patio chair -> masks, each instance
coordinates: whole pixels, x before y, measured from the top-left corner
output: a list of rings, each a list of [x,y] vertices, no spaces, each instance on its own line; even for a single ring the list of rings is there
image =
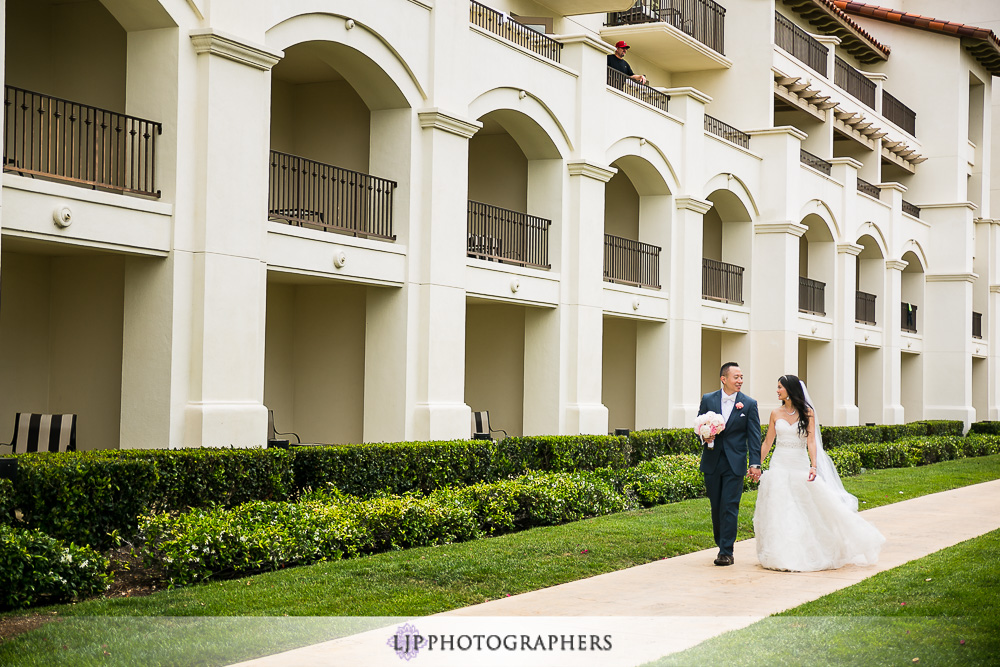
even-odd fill
[[[13,454],[35,452],[63,452],[76,450],[76,432],[77,414],[16,413],[13,437],[11,443],[0,447],[10,447]]]
[[[492,433],[497,432],[503,433],[505,438],[507,437],[506,431],[502,429],[491,429],[489,419],[489,411],[484,411],[478,412],[474,411],[472,414],[472,435],[473,439],[492,439]]]
[[[289,439],[283,436],[294,436],[296,440],[296,444],[301,444],[299,436],[292,432],[283,433],[275,431],[274,418],[274,411],[268,408],[268,439],[267,444],[268,448],[274,447],[277,448],[288,448],[291,444]]]

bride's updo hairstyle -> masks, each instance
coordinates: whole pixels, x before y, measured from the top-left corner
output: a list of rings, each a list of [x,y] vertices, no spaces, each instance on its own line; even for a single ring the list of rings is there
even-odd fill
[[[807,435],[808,429],[808,413],[812,406],[807,403],[803,392],[801,382],[797,376],[789,374],[779,377],[778,381],[786,390],[789,399],[795,409],[798,413],[799,417],[797,426],[799,431],[803,436]]]

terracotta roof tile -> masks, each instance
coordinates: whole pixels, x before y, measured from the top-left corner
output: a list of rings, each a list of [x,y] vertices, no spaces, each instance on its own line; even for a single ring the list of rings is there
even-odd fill
[[[943,20],[905,12],[894,9],[881,7],[876,5],[848,0],[828,0],[845,13],[896,23],[907,26],[962,37],[977,39],[988,40],[1000,47],[1000,39],[992,30],[956,22]]]
[[[836,2],[835,0],[815,0],[820,4],[824,5],[836,15],[843,20],[878,49],[887,55],[891,52],[888,46],[881,43],[848,15],[840,5],[845,3]]]

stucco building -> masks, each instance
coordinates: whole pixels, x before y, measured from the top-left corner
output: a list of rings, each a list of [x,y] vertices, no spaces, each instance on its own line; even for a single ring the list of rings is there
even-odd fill
[[[6,0],[4,12],[4,166],[0,221],[0,434],[11,432],[15,412],[77,412],[79,448],[260,445],[271,408],[281,429],[318,443],[469,437],[471,410],[489,410],[494,425],[516,434],[605,433],[612,429],[691,425],[702,392],[717,388],[720,363],[738,359],[748,379],[743,389],[772,407],[776,377],[790,371],[805,378],[827,424],[898,423],[929,418],[976,420],[999,418],[1000,220],[992,219],[994,75],[1000,73],[1000,12],[993,2],[782,0],[494,0],[489,6],[467,0]],[[618,40],[629,43],[628,61],[651,85],[632,83],[606,66]]]

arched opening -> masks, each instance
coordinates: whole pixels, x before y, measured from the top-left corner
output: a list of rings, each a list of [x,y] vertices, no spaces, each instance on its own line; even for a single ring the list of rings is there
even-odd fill
[[[704,216],[703,237],[703,274],[702,298],[740,305],[748,303],[751,295],[743,289],[744,284],[749,284],[750,277],[749,272],[752,242],[752,229],[751,218],[742,201],[733,193],[727,190],[717,190],[707,197],[714,205]]]
[[[827,286],[833,284],[835,252],[833,236],[825,220],[818,215],[811,214],[804,217],[800,223],[808,229],[800,238],[799,269],[799,311],[822,316],[827,316],[828,304]]]
[[[287,47],[284,58],[272,69],[269,196],[268,218],[306,228],[392,241],[401,233],[397,212],[406,211],[405,200],[397,191],[401,182],[408,180],[410,117],[407,101],[392,79],[376,63],[351,47],[331,42],[311,41]]]
[[[925,275],[923,266],[915,252],[909,251],[904,253],[901,259],[907,263],[901,274],[901,327],[903,334],[900,372],[901,394],[900,402],[904,410],[904,422],[919,421],[924,418],[923,357],[919,350],[919,340],[915,340],[921,331],[921,318],[927,315],[923,310],[924,300]]]
[[[885,262],[882,252],[874,238],[869,235],[864,235],[856,242],[863,247],[857,258],[855,293],[855,322],[874,326],[881,323],[877,314],[882,305],[885,279]]]
[[[408,101],[393,78],[372,58],[352,47],[328,41],[304,41],[283,48],[285,56],[272,70],[268,219],[304,229],[302,234],[315,239],[328,233],[385,242],[406,239],[413,117]],[[264,398],[279,430],[295,432],[307,443],[354,443],[384,439],[402,439],[405,429],[399,396],[404,370],[394,357],[399,353],[405,297],[399,289],[354,283],[339,279],[301,276],[271,268],[268,275],[266,304]]]

